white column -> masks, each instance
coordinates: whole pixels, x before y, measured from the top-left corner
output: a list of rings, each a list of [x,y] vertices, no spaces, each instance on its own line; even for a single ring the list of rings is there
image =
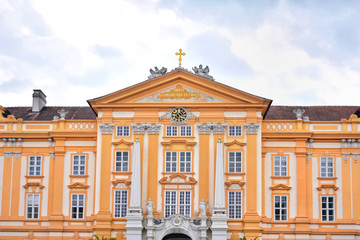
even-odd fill
[[[134,151],[132,165],[131,189],[130,202],[130,206],[129,206],[126,219],[127,219],[126,229],[127,231],[127,240],[137,240],[142,239],[142,232],[143,228],[142,221],[143,220],[141,204],[141,179],[140,156],[140,143],[137,138],[134,144]]]
[[[214,206],[211,219],[212,223],[211,229],[212,231],[212,240],[227,240],[227,229],[228,231],[227,220],[228,220],[226,207],[225,200],[225,189],[224,180],[223,157],[223,142],[219,139],[217,143],[216,160],[216,164],[215,187],[215,195]]]

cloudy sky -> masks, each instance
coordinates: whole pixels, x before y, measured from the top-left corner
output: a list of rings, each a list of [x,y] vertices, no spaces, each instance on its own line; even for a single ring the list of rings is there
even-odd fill
[[[360,105],[360,1],[267,1],[180,1],[145,0],[141,1],[99,0],[33,0],[0,0],[0,106],[31,106],[33,89],[42,89],[47,96],[48,106],[85,106],[87,99],[98,97],[145,80],[154,66],[167,67],[169,71],[179,65],[175,53],[181,47],[186,53],[182,66],[189,69],[196,65],[202,64],[210,66],[210,73],[217,81],[254,94],[274,100],[273,105]]]

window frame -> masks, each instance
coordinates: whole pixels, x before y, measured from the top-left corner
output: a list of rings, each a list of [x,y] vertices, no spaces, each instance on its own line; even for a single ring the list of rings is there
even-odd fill
[[[179,132],[180,134],[180,136],[187,137],[191,137],[192,135],[192,126],[190,125],[183,125],[185,126],[180,126]],[[181,130],[184,129],[184,133],[186,134],[182,134],[183,131]]]
[[[86,170],[87,160],[86,155],[82,154],[74,154],[76,155],[72,155],[72,175],[81,176],[87,175],[86,174]],[[75,157],[79,157],[79,162],[76,166],[75,164]],[[75,169],[73,168],[77,167],[75,166],[79,167],[78,172],[78,174],[75,173]],[[81,164],[81,157],[84,157],[84,164]],[[81,174],[81,167],[84,167],[83,172],[83,174]]]
[[[42,156],[36,155],[32,155],[34,156],[29,156],[28,167],[28,175],[31,176],[42,176]],[[31,164],[31,158],[35,157],[33,158],[35,158],[34,163],[34,165]],[[33,173],[31,173],[31,168],[34,168]],[[41,164],[37,164],[39,159],[40,163]],[[39,170],[36,170],[37,167],[39,167]],[[39,174],[36,173],[39,172]]]
[[[126,137],[130,136],[130,126],[126,125],[120,125],[116,127],[116,136],[121,137],[121,136]],[[127,130],[126,129],[127,135],[123,133],[125,133],[125,127]]]
[[[85,217],[85,200],[86,202],[85,194],[77,193],[72,193],[71,196],[71,210],[70,208],[71,213],[70,218],[73,219],[84,219]],[[77,196],[76,201],[75,207],[74,204],[74,196]],[[80,204],[80,196],[82,196],[82,206]],[[81,215],[80,209],[82,208],[82,217],[79,217],[80,213]],[[73,216],[74,212],[74,208],[76,209],[75,213],[76,217]]]
[[[130,152],[126,150],[123,151],[117,150],[115,152],[115,161],[114,172],[129,172],[130,158]],[[126,162],[124,159],[124,153],[127,153],[127,157]],[[121,153],[120,159],[118,159],[118,153]],[[119,163],[119,167],[118,164],[118,162]],[[119,170],[118,167],[120,168]],[[124,164],[125,163],[127,164]]]
[[[165,151],[165,162],[164,160],[165,165],[164,168],[166,173],[174,173],[178,172],[183,173],[191,173],[192,169],[192,151]],[[183,159],[182,154],[186,154],[185,155]],[[189,171],[186,170],[188,169]]]
[[[238,137],[242,136],[242,126],[240,125],[230,125],[228,128],[228,136],[234,137]],[[240,133],[237,133],[239,129]],[[231,133],[233,132],[233,134]],[[232,130],[233,128],[233,131]]]
[[[273,215],[274,213],[274,221],[288,221],[289,204],[288,200],[288,196],[286,195],[274,195],[273,198],[273,204],[274,210]],[[284,214],[283,212],[282,214],[282,210],[285,210],[286,212],[286,219],[282,219]],[[277,204],[276,198],[279,198],[279,207],[276,207],[276,202]],[[286,202],[286,206],[284,207],[282,206],[283,200],[284,198]],[[277,208],[279,211],[279,219],[277,219],[277,215],[276,212]]]
[[[114,212],[113,214],[114,218],[125,218],[127,215],[128,205],[129,199],[129,195],[128,190],[115,190],[114,193]],[[120,202],[117,202],[117,194],[118,192],[120,194],[119,199],[120,197]],[[123,196],[126,192],[126,202],[123,202],[124,198],[124,196]],[[120,215],[116,216],[118,211]],[[123,215],[123,211],[125,211],[125,215]]]
[[[40,215],[40,194],[27,194],[26,203],[26,219],[39,219]],[[32,203],[29,207],[29,201],[31,197],[32,199]],[[37,196],[37,201],[38,199],[37,206],[36,205],[35,198],[33,197]],[[29,209],[31,209],[31,213],[30,214],[31,216],[29,217]],[[37,208],[37,215],[35,218],[36,211],[35,211]]]
[[[192,211],[192,191],[190,190],[165,190],[164,193],[164,217],[168,217],[174,214],[177,214],[182,215],[187,217],[191,217]],[[181,195],[183,195],[185,200],[182,204],[181,202]],[[180,213],[181,211],[188,212],[188,214],[182,214]],[[167,201],[167,197],[169,197],[168,200],[170,201]]]
[[[228,191],[227,195],[228,195],[227,201],[228,207],[227,205],[228,211],[228,218],[231,219],[242,219],[243,213],[242,204],[243,206],[243,195],[242,191]],[[237,197],[239,197],[240,195],[240,203],[236,202],[238,200]],[[231,196],[232,194],[234,195],[234,199],[232,200]],[[233,216],[232,214],[233,212]]]
[[[322,156],[321,158],[320,156],[320,177],[323,177],[330,178],[335,177],[335,158],[333,157],[326,157]],[[329,167],[328,164],[329,164],[329,160],[331,160],[332,164],[333,165]],[[325,166],[322,166],[322,160],[325,160]],[[323,176],[323,169],[326,171],[324,171],[325,175],[326,176]],[[328,175],[333,174],[330,176]],[[331,171],[328,170],[331,169]]]
[[[242,152],[240,151],[229,151],[228,154],[228,172],[231,173],[240,173],[244,172],[241,170],[243,170],[242,165]],[[240,171],[237,171],[237,164],[238,164],[239,164],[236,160],[238,153],[240,156],[240,164],[239,168],[240,166]],[[232,163],[230,154],[234,154],[234,159],[233,163]],[[234,164],[234,169],[232,172],[231,169],[231,164]]]
[[[320,199],[321,209],[320,207],[321,215],[321,221],[324,222],[334,222],[336,217],[335,212],[335,196],[321,196]],[[329,201],[330,197],[332,200],[332,208],[329,207],[330,202]],[[324,207],[323,209],[323,199],[326,199],[325,203],[326,205],[325,209]],[[334,212],[332,213],[334,214],[330,215],[330,211]],[[330,220],[330,218],[332,215],[332,220]],[[325,214],[324,216],[324,212],[325,210]],[[324,219],[325,216],[325,221]]]
[[[273,176],[278,177],[287,177],[288,175],[288,156],[284,155],[277,155],[273,156]],[[278,161],[279,161],[279,165],[276,165],[277,159],[278,158],[279,158]],[[285,165],[282,164],[284,159],[282,158],[285,158]],[[285,175],[283,175],[283,169],[285,169]],[[276,168],[279,168],[277,172]],[[277,173],[278,171],[278,175]]]
[[[174,126],[170,125],[171,126],[166,126],[166,136],[169,137],[173,137],[178,136],[178,126]],[[169,130],[170,128],[170,132]],[[175,132],[176,130],[176,134]]]

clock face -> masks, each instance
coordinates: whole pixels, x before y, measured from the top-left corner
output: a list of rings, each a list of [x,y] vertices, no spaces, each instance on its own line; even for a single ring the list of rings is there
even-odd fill
[[[182,122],[187,119],[187,113],[185,109],[183,108],[176,108],[172,110],[171,115],[172,120],[179,123]]]

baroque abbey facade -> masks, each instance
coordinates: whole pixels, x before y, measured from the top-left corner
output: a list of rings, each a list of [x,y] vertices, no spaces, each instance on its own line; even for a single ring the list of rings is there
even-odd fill
[[[45,94],[40,90],[34,90],[32,107],[0,107],[0,239],[90,239],[93,234],[120,239],[148,240],[176,239],[225,240],[243,237],[265,239],[360,239],[360,120],[359,106],[315,106],[311,107],[271,106],[271,100],[253,95],[216,82],[201,66],[192,72],[180,67],[168,73],[164,69],[153,71],[148,80],[127,88],[88,101],[90,107],[47,107]]]

